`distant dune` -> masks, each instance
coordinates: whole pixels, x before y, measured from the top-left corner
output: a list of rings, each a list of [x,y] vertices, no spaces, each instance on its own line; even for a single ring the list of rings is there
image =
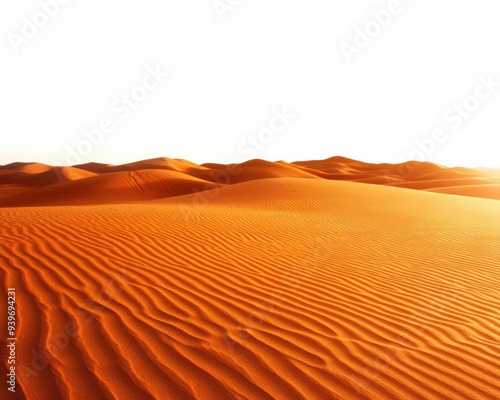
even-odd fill
[[[500,174],[496,170],[448,168],[428,163],[370,164],[338,157],[326,160],[289,163],[258,160],[232,165],[210,164],[198,165],[182,160],[158,159],[117,166],[96,163],[63,168],[18,163],[0,167],[1,273],[4,287],[17,288],[17,393],[11,398],[36,400],[271,399],[293,400],[366,399],[500,399]],[[7,348],[2,345],[1,358],[7,360]]]
[[[326,160],[287,163],[255,160],[233,165],[213,164],[198,165],[185,160],[160,158],[116,166],[105,164],[92,163],[68,167],[53,167],[36,163],[16,163],[0,167],[0,207],[16,207],[62,205],[81,205],[119,203],[165,198],[207,190],[222,186],[269,178],[299,178],[337,180],[376,184],[444,193],[494,199],[500,199],[500,170],[453,168],[447,168],[427,162],[409,162],[401,164],[369,164],[342,157],[333,157]]]

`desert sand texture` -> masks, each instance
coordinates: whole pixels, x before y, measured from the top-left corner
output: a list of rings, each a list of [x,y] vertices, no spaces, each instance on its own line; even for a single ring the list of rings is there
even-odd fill
[[[33,163],[17,163],[0,167],[0,272],[4,288],[16,287],[17,296],[16,395],[1,389],[6,398],[42,400],[159,399],[309,399],[500,399],[500,170],[449,168],[429,163],[368,164],[340,157],[325,160],[289,163],[255,160],[233,165],[191,163],[183,160],[157,159],[122,165],[89,164],[61,168]],[[6,306],[0,308],[1,321],[6,321]],[[7,359],[7,347],[2,346],[2,361]]]

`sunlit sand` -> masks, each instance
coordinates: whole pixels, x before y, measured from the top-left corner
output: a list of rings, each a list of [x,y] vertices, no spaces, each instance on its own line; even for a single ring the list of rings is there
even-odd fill
[[[500,173],[492,170],[451,169],[428,163],[388,164],[374,165],[337,157],[328,160],[291,163],[255,160],[239,165],[206,164],[202,166],[184,160],[156,159],[120,166],[92,164],[58,169],[40,164],[16,164],[0,167],[1,279],[17,289],[18,318],[17,365],[19,398],[36,399],[284,399],[496,399],[500,392],[500,201]]]

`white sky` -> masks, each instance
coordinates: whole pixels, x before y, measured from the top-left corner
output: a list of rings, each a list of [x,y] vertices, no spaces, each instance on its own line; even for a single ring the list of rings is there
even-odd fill
[[[250,158],[288,161],[325,158],[340,155],[371,162],[398,162],[412,158],[421,159],[415,140],[429,140],[436,129],[441,129],[441,143],[429,145],[425,159],[447,165],[500,167],[498,139],[500,132],[500,85],[479,89],[480,100],[472,97],[483,80],[500,81],[500,4],[498,0],[401,0],[389,24],[348,62],[341,49],[342,42],[353,46],[356,29],[375,28],[372,11],[386,10],[390,1],[278,0],[243,0],[219,17],[213,4],[237,4],[239,0],[202,0],[180,1],[154,0],[69,0],[45,20],[39,1],[0,2],[0,23],[3,39],[0,43],[0,165],[16,161],[33,161],[62,165],[69,163],[96,161],[116,164],[156,157],[184,158],[196,162],[240,162]],[[159,86],[146,92],[138,88],[150,69],[159,65],[170,73]],[[102,135],[101,143],[87,145],[82,131],[97,128],[103,119],[109,119],[115,130]],[[275,109],[285,109],[295,117],[279,132],[263,131],[274,121]],[[127,116],[120,98],[133,90],[147,95]],[[35,19],[41,26],[33,38],[22,37],[24,24]],[[451,107],[466,101],[471,112],[460,116]],[[256,142],[248,141],[260,134]]]

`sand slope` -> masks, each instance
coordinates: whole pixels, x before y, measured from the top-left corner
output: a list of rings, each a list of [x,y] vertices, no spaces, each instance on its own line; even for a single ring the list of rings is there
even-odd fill
[[[299,178],[337,180],[376,184],[485,198],[500,199],[500,170],[449,168],[426,162],[409,162],[401,164],[369,164],[342,157],[333,157],[325,160],[296,162],[292,163],[252,160],[239,164],[208,164],[198,165],[185,160],[162,158],[141,161],[117,166],[95,163],[84,164],[71,167],[55,167],[34,163],[15,163],[0,167],[0,207],[63,205],[80,205],[118,203],[165,198],[204,191],[226,185],[231,185],[268,178]]]
[[[175,183],[174,197],[128,204],[0,208],[2,229],[0,274],[7,287],[17,287],[19,312],[18,345],[19,399],[215,399],[495,399],[500,397],[500,290],[500,201],[435,193],[381,185],[310,178],[311,170],[321,167],[330,175],[331,161],[322,164],[296,167],[308,177],[253,179],[233,185],[212,181],[217,187],[182,195],[183,180]],[[113,181],[122,182],[130,171],[99,172],[99,168],[91,168],[98,176],[57,184],[61,189],[87,181],[106,192]],[[192,176],[189,185],[209,182],[203,171],[225,170],[228,166],[202,166],[180,172],[178,168],[159,168],[165,172]],[[149,192],[166,197],[162,185],[155,193],[156,182],[165,182],[154,167]],[[248,176],[258,177],[259,162],[253,164]],[[284,174],[290,167],[272,169],[273,176]],[[430,168],[431,177],[440,170]]]

